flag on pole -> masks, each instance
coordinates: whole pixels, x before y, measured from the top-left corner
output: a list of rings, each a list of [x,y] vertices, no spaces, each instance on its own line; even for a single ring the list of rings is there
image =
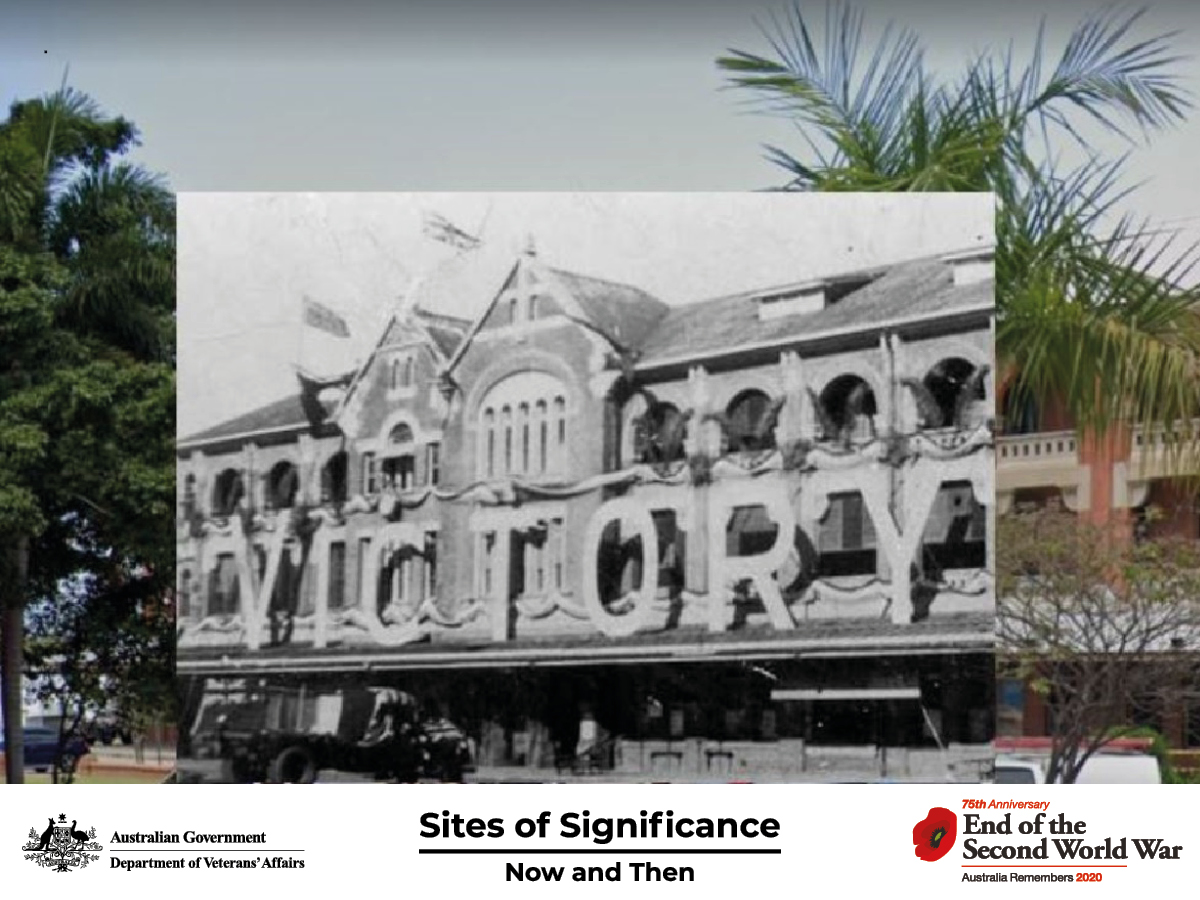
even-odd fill
[[[339,338],[350,338],[350,331],[348,325],[344,319],[328,307],[305,296],[303,303],[303,320],[305,325],[310,326]]]
[[[471,235],[454,225],[438,213],[425,212],[424,217],[423,232],[427,237],[449,245],[459,250],[466,251],[477,249],[483,243],[478,237]]]

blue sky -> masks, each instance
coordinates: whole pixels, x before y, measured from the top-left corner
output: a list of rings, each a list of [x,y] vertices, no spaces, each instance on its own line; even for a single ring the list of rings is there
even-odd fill
[[[257,3],[101,0],[86,3],[45,0],[40,4],[0,5],[0,92],[8,98],[54,90],[69,63],[72,82],[141,126],[146,140],[140,157],[180,190],[741,190],[774,185],[779,176],[761,157],[762,142],[801,146],[789,124],[746,114],[712,62],[729,47],[761,51],[766,46],[755,23],[784,8],[771,0],[737,3],[712,0],[554,0],[501,0],[486,4],[457,0],[356,0],[326,5],[266,0]],[[869,30],[876,33],[889,21],[911,27],[922,37],[934,68],[952,72],[971,50],[1014,42],[1027,48],[1044,14],[1052,47],[1084,13],[1102,6],[1094,0],[979,4],[929,0],[864,0]],[[1195,216],[1197,191],[1187,176],[1200,135],[1200,122],[1194,121],[1135,154],[1130,177],[1148,181],[1138,205],[1160,219]],[[1179,29],[1176,45],[1190,58],[1180,64],[1194,90],[1200,85],[1200,4],[1159,0],[1147,17],[1143,34]],[[805,3],[817,24],[823,20],[823,3]],[[1096,133],[1097,146],[1110,152],[1121,145]]]
[[[86,4],[47,0],[36,5],[0,4],[0,91],[6,100],[55,90],[68,63],[71,82],[140,126],[145,141],[137,157],[179,191],[739,191],[777,185],[780,174],[761,158],[764,142],[802,150],[800,138],[788,123],[748,113],[723,83],[713,60],[730,48],[765,51],[758,24],[783,8],[781,3],[704,0],[555,0],[501,0],[487,4],[458,0],[354,0],[328,5],[270,0],[258,3],[98,0]],[[892,21],[919,33],[934,69],[953,73],[971,51],[1014,43],[1019,57],[1031,44],[1042,15],[1052,49],[1097,1],[951,3],[946,0],[863,0],[870,34]],[[1127,177],[1143,184],[1126,208],[1200,238],[1200,188],[1192,174],[1200,141],[1200,115],[1132,151]],[[201,295],[181,293],[181,395],[219,390],[188,370],[188,347],[213,347],[220,333],[253,326],[259,352],[281,356],[280,309],[239,302],[238,287],[214,277]],[[413,224],[357,230],[364,245],[348,253],[378,273],[359,292],[389,294],[425,264],[412,244]],[[1155,2],[1139,32],[1143,36],[1174,30],[1187,87],[1200,91],[1200,3]],[[215,233],[213,247],[246,228],[217,214],[192,226]],[[1112,136],[1091,130],[1097,150],[1110,154],[1130,149]],[[824,2],[803,5],[820,25]],[[261,401],[252,391],[233,392],[239,402]],[[463,200],[464,215],[474,217],[479,203]],[[269,236],[251,233],[260,255]],[[187,303],[206,312],[189,319]],[[181,406],[181,429],[193,412]],[[209,422],[215,407],[192,421]]]

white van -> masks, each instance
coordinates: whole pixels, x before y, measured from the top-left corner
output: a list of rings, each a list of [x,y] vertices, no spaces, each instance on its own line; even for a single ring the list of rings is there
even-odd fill
[[[1089,758],[1085,763],[1075,783],[1080,784],[1161,784],[1161,774],[1157,759],[1153,756],[1141,753],[1108,753],[1100,752]],[[1030,757],[998,756],[995,762],[994,783],[1007,784],[1045,784],[1045,765],[1042,760]]]

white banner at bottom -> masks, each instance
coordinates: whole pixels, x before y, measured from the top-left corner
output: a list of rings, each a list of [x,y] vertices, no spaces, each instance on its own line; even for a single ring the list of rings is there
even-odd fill
[[[341,785],[309,787],[285,785],[157,787],[78,785],[63,791],[39,785],[7,786],[0,794],[0,881],[7,897],[67,893],[98,899],[167,891],[172,900],[211,899],[214,890],[284,892],[296,897],[345,895],[355,891],[406,896],[562,897],[562,888],[580,886],[593,895],[725,895],[765,890],[797,895],[819,892],[938,892],[958,886],[1044,889],[1082,884],[1099,893],[1190,888],[1200,877],[1200,831],[1195,822],[1197,791],[1189,786],[817,785]]]

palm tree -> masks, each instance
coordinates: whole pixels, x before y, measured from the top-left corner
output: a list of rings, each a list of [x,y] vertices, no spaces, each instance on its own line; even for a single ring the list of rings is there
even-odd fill
[[[1179,122],[1190,105],[1176,73],[1169,34],[1140,40],[1133,35],[1143,12],[1099,14],[1079,23],[1051,68],[1041,31],[1026,66],[1017,66],[1011,52],[986,52],[970,58],[957,78],[943,78],[925,68],[921,43],[911,31],[888,28],[869,53],[863,51],[863,14],[846,5],[830,7],[821,48],[798,4],[763,28],[771,55],[733,51],[718,60],[734,88],[750,92],[754,108],[796,121],[809,146],[804,160],[778,147],[767,147],[768,157],[790,175],[785,190],[992,191],[997,196],[997,348],[1002,378],[1018,393],[1059,399],[1079,429],[1104,434],[1116,420],[1150,423],[1192,420],[1200,398],[1200,320],[1195,313],[1197,292],[1178,288],[1195,260],[1191,248],[1179,250],[1130,217],[1114,219],[1114,208],[1128,196],[1119,186],[1124,157],[1108,161],[1097,155],[1084,134],[1089,124],[1128,138]],[[1073,167],[1060,162],[1064,153],[1083,158]]]
[[[1196,260],[1192,248],[1178,249],[1144,223],[1114,213],[1130,194],[1120,186],[1124,157],[1105,160],[1088,142],[1085,131],[1094,126],[1129,139],[1177,123],[1190,106],[1174,68],[1170,34],[1140,40],[1133,35],[1142,13],[1105,13],[1080,22],[1051,66],[1040,31],[1029,62],[1019,67],[1011,51],[973,56],[956,78],[941,78],[926,70],[919,42],[911,32],[888,29],[868,55],[862,55],[863,15],[843,5],[831,9],[821,53],[798,5],[765,29],[772,56],[734,52],[718,61],[736,88],[749,91],[760,108],[795,119],[810,144],[805,162],[778,148],[768,148],[769,157],[789,174],[788,190],[992,191],[997,198],[996,273],[998,380],[1008,381],[1010,396],[1056,400],[1087,441],[1113,437],[1121,424],[1178,423],[1173,453],[1200,460],[1193,421],[1200,406],[1200,320],[1197,290],[1180,288]],[[1074,735],[1055,733],[1053,759],[1074,758]],[[1012,612],[1002,602],[998,615],[1009,620]]]
[[[0,322],[0,354],[9,358],[0,374],[0,441],[6,447],[10,471],[0,470],[0,600],[2,605],[0,675],[4,690],[6,773],[10,783],[22,780],[21,695],[23,611],[32,589],[53,592],[54,578],[31,569],[48,563],[70,564],[72,533],[102,540],[124,558],[141,556],[126,540],[137,543],[139,534],[169,533],[169,503],[162,522],[128,521],[125,508],[89,497],[80,477],[48,462],[61,435],[51,436],[56,426],[79,429],[111,427],[94,388],[115,371],[153,392],[174,362],[174,199],[156,178],[118,159],[137,142],[137,130],[123,118],[106,116],[91,98],[66,86],[62,88],[48,97],[14,103],[0,126],[0,250],[6,270],[0,293],[5,321]],[[130,496],[145,495],[156,473],[140,459],[135,488],[120,486]],[[97,434],[91,447],[111,452],[113,441]],[[39,350],[20,340],[20,335],[39,334]],[[159,560],[157,577],[169,577],[170,564]],[[101,480],[89,485],[106,491]]]

